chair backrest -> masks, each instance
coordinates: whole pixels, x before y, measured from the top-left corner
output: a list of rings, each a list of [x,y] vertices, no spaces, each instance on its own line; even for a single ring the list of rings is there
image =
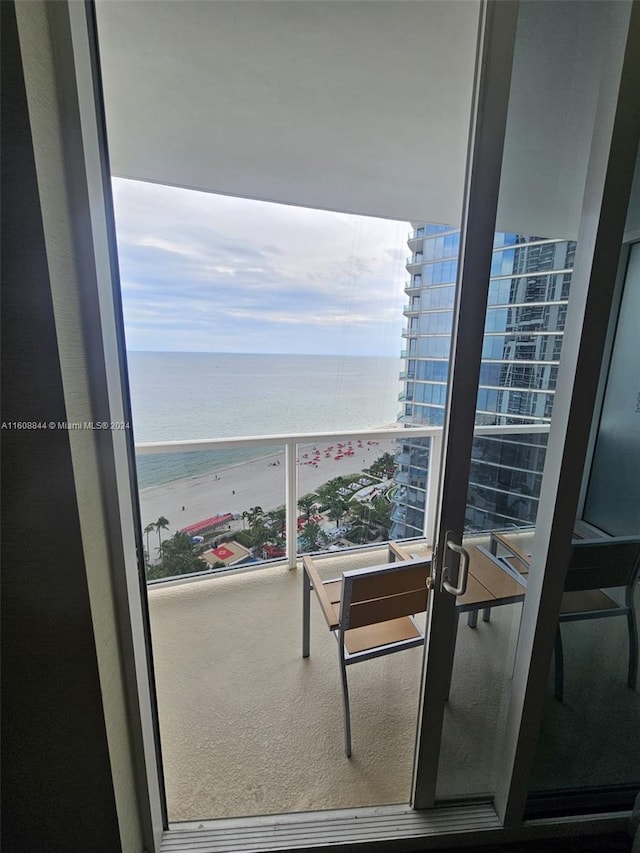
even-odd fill
[[[626,587],[636,581],[640,567],[640,538],[619,538],[585,540],[574,542],[564,587],[565,591],[578,591],[605,588]]]
[[[430,570],[431,561],[408,560],[365,569],[347,571],[343,573],[340,624],[343,629],[356,628],[422,612],[426,609],[428,596],[427,580]]]

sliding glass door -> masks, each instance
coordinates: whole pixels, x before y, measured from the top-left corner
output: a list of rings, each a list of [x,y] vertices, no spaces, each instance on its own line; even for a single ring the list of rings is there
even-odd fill
[[[462,228],[438,501],[435,527],[424,534],[435,545],[412,797],[416,809],[470,795],[491,798],[504,821],[521,819],[527,788],[517,777],[530,772],[570,550],[582,473],[612,298],[638,132],[625,106],[634,69],[625,57],[631,17],[630,4],[497,4],[486,6],[476,92],[476,112],[470,147],[465,214]]]

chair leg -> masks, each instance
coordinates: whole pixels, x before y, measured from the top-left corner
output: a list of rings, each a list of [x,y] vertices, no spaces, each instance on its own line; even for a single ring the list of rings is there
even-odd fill
[[[472,628],[477,628],[478,610],[474,610],[468,612],[468,626]],[[482,617],[484,622],[490,622],[491,608],[483,608],[483,615]]]
[[[555,698],[562,703],[563,700],[563,681],[564,673],[563,650],[560,625],[557,626],[554,649],[555,655]]]
[[[638,657],[638,631],[633,608],[630,609],[627,614],[629,634],[629,659],[628,686],[633,689],[636,687],[637,679]]]
[[[310,579],[305,570],[303,570],[303,625],[302,648],[302,654],[303,658],[309,657],[310,649],[310,602],[311,584]]]
[[[348,688],[345,662],[342,644],[343,642],[342,637],[340,637],[338,650],[340,671],[341,675],[343,701],[344,719],[345,751],[346,757],[351,757],[351,737],[350,714]]]

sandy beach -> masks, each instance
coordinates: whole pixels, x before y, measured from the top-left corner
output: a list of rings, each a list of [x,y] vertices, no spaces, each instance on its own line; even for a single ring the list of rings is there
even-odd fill
[[[166,538],[185,526],[215,515],[229,512],[240,513],[254,506],[260,506],[266,511],[285,504],[285,474],[284,451],[212,472],[140,490],[142,528],[163,516],[169,520],[169,527],[162,537]],[[368,467],[384,452],[394,453],[397,449],[396,439],[384,439],[375,444],[364,443],[361,449],[354,444],[354,455],[335,459],[336,450],[326,459],[323,446],[317,445],[321,451],[317,466],[304,464],[308,460],[301,456],[298,470],[299,496],[312,492],[322,484],[335,477],[359,472]]]

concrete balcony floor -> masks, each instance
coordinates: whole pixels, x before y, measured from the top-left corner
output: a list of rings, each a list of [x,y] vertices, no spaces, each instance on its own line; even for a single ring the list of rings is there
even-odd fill
[[[301,602],[302,572],[271,564],[258,570],[220,575],[204,580],[151,588],[149,598],[162,747],[170,822],[215,818],[403,803],[409,798],[423,649],[414,649],[348,668],[352,717],[353,757],[344,757],[342,708],[336,645],[312,596],[311,657],[301,658]],[[572,641],[565,639],[566,695],[563,706],[549,695],[543,730],[545,740],[536,774],[555,787],[581,783],[585,765],[596,779],[603,773],[632,776],[640,764],[640,750],[628,742],[640,715],[640,695],[626,687],[626,631],[623,618],[574,625],[586,641],[605,627],[612,642],[594,643],[592,653],[608,656],[612,662],[600,661],[599,673],[612,669],[598,696],[593,693],[592,656],[584,673],[584,688],[571,675]],[[438,797],[490,793],[495,787],[495,768],[506,715],[521,604],[494,609],[491,622],[472,630],[460,619],[451,697],[447,705],[439,774]],[[354,554],[329,555],[319,560],[321,575],[332,578],[345,569],[386,562],[386,548]],[[623,743],[624,754],[614,760],[613,742],[601,768],[589,744],[577,744],[579,726],[593,738],[610,729],[613,714],[617,744]],[[591,721],[579,723],[586,708],[594,709]],[[573,760],[566,755],[571,743]]]

